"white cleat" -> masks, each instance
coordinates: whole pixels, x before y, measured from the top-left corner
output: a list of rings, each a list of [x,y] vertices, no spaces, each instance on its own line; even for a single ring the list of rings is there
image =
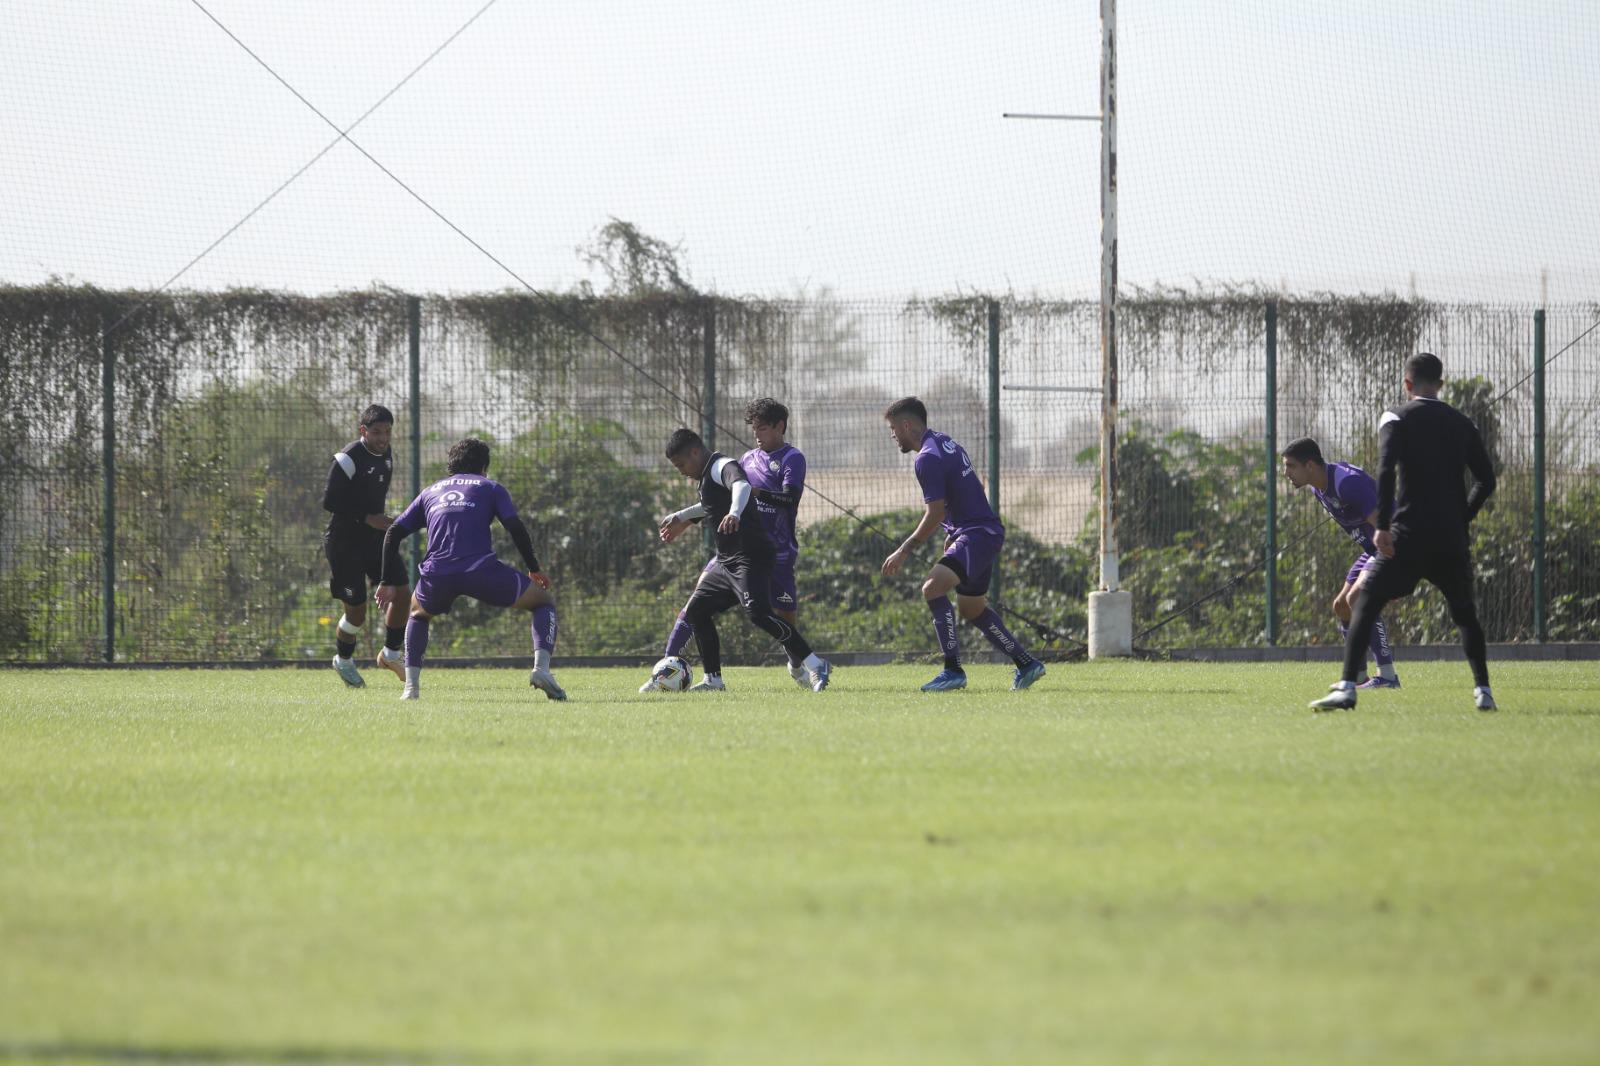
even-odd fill
[[[1354,687],[1342,682],[1334,684],[1327,695],[1310,703],[1309,708],[1318,711],[1341,710],[1353,709],[1356,705],[1357,695]]]
[[[384,647],[379,650],[375,661],[379,667],[387,669],[394,673],[403,683],[405,679],[403,651],[395,652],[391,659],[388,648]]]
[[[345,660],[335,656],[332,662],[333,667],[347,686],[353,688],[360,688],[365,686],[365,682],[355,665],[353,660]]]
[[[536,669],[530,672],[529,681],[531,686],[540,690],[551,700],[562,701],[567,700],[567,695],[558,683],[549,669]]]
[[[720,692],[725,691],[726,687],[720,675],[707,675],[701,682],[688,689],[689,692]]]
[[[831,678],[832,666],[828,661],[818,658],[818,666],[814,669],[808,669],[809,687],[813,692],[820,692],[827,688]]]
[[[405,701],[414,701],[420,699],[419,686],[415,683],[406,683],[399,698]]]
[[[1488,687],[1474,687],[1474,700],[1476,709],[1483,711],[1497,711],[1497,705]]]
[[[800,687],[808,690],[812,690],[812,683],[809,672],[803,664],[792,664],[787,667],[789,675],[796,683]]]

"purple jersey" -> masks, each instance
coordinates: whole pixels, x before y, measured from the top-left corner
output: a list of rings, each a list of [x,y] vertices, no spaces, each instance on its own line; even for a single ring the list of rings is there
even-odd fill
[[[1376,550],[1373,540],[1375,529],[1369,518],[1377,509],[1377,485],[1373,478],[1360,468],[1350,464],[1334,462],[1326,465],[1328,488],[1326,492],[1313,488],[1314,495],[1338,524],[1366,553],[1375,554]]]
[[[428,542],[427,553],[419,568],[420,574],[440,576],[466,573],[496,561],[490,536],[492,520],[516,517],[517,512],[506,489],[498,483],[481,475],[461,474],[448,476],[425,489],[395,521],[405,533],[413,532],[426,523]]]
[[[786,444],[770,454],[756,447],[748,451],[738,460],[754,490],[754,501],[763,526],[780,557],[797,555],[796,518],[806,472],[806,462],[802,453],[791,445]]]
[[[990,506],[983,487],[965,450],[947,435],[930,429],[925,432],[920,449],[915,458],[915,472],[926,502],[943,499],[946,505],[943,528],[952,537],[966,531],[977,530],[993,533],[1003,533],[1003,525]]]

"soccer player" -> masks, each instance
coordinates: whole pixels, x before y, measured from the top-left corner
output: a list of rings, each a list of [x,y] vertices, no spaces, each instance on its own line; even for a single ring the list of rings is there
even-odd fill
[[[751,427],[757,446],[745,452],[738,461],[752,485],[757,514],[776,552],[770,587],[771,613],[792,627],[797,624],[797,588],[794,569],[799,554],[796,533],[797,510],[804,490],[806,463],[803,453],[785,440],[790,415],[786,406],[769,396],[752,401],[746,406],[744,422]],[[685,614],[681,610],[669,635],[664,654],[669,657],[680,656],[693,632]],[[791,658],[788,667],[790,675],[801,687],[810,688],[809,676],[804,664]],[[640,688],[641,693],[651,691],[656,687],[652,680]]]
[[[721,675],[720,640],[714,620],[716,614],[741,604],[749,620],[782,643],[791,663],[799,663],[805,670],[810,689],[819,692],[828,687],[832,666],[816,654],[795,626],[772,613],[770,592],[777,551],[751,505],[755,491],[744,469],[736,460],[708,450],[699,434],[682,427],[672,434],[666,446],[667,459],[680,474],[698,482],[699,502],[663,518],[658,531],[662,542],[671,542],[694,522],[708,521],[714,524],[716,555],[702,572],[683,612],[697,642],[706,677],[689,691],[723,691],[726,687]]]
[[[968,680],[960,661],[955,613],[948,595],[956,591],[961,617],[978,628],[995,648],[1012,659],[1016,667],[1011,690],[1025,690],[1046,673],[1044,664],[1027,653],[986,600],[994,564],[1004,543],[1004,526],[990,507],[982,485],[963,447],[946,435],[928,428],[926,406],[914,396],[891,403],[884,413],[891,435],[902,453],[917,452],[914,467],[927,510],[910,537],[884,560],[881,571],[885,578],[895,576],[912,553],[942,525],[946,535],[943,556],[929,571],[921,589],[932,615],[945,667],[934,679],[922,686],[922,691],[946,691],[965,688]]]
[[[388,408],[373,403],[360,414],[359,439],[335,454],[327,480],[322,506],[332,514],[324,538],[324,549],[331,568],[330,591],[344,606],[336,630],[336,654],[332,666],[349,687],[362,687],[365,683],[353,660],[356,642],[366,620],[368,579],[376,586],[383,568],[384,532],[393,520],[385,514],[387,493],[392,473],[391,440],[394,418]],[[402,651],[405,622],[404,604],[397,604],[385,610],[385,640],[376,662],[403,678]],[[402,591],[409,582],[401,581]]]
[[[1281,453],[1285,476],[1296,489],[1310,487],[1314,495],[1333,519],[1356,543],[1361,550],[1332,605],[1342,639],[1346,639],[1356,588],[1366,580],[1377,554],[1373,541],[1377,504],[1377,483],[1361,468],[1341,462],[1326,463],[1317,442],[1310,438],[1300,438],[1289,444]],[[1385,624],[1379,617],[1375,622],[1373,655],[1380,673],[1358,683],[1357,688],[1400,688]]]
[[[505,488],[486,476],[491,453],[486,442],[468,437],[452,446],[447,457],[448,476],[428,487],[396,519],[385,534],[384,571],[377,598],[386,605],[399,602],[403,589],[387,567],[398,563],[398,545],[405,537],[426,526],[429,540],[405,629],[403,700],[418,700],[420,671],[427,646],[431,618],[447,613],[457,598],[464,595],[492,605],[532,611],[532,640],[536,662],[528,681],[552,700],[566,700],[566,695],[552,674],[550,658],[556,643],[557,621],[548,577],[540,571],[529,534]],[[512,539],[525,564],[526,575],[497,560],[491,544],[491,521],[497,518]]]
[[[1494,467],[1477,427],[1465,416],[1438,398],[1443,376],[1442,362],[1432,353],[1421,353],[1406,361],[1404,384],[1409,402],[1383,416],[1379,425],[1380,457],[1374,542],[1379,558],[1357,592],[1347,640],[1343,675],[1326,696],[1310,704],[1317,710],[1354,708],[1356,700],[1355,680],[1364,665],[1374,624],[1387,601],[1411,594],[1420,580],[1427,579],[1443,593],[1461,636],[1474,679],[1474,705],[1482,711],[1497,709],[1489,685],[1485,636],[1475,610],[1468,527],[1496,487]],[[1474,478],[1470,492],[1465,486],[1467,470]]]

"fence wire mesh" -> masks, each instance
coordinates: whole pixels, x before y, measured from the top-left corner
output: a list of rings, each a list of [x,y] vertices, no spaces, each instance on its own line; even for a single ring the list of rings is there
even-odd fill
[[[655,519],[693,495],[661,455],[668,433],[687,424],[730,455],[751,447],[744,404],[771,395],[790,407],[789,439],[808,457],[808,494],[801,505],[800,624],[823,651],[930,652],[932,632],[913,577],[882,581],[877,565],[914,523],[922,503],[908,461],[891,442],[880,414],[893,398],[920,395],[936,426],[963,442],[999,503],[1010,533],[998,581],[1000,599],[1044,628],[1021,627],[1031,645],[1064,653],[1083,632],[1085,597],[1095,579],[1099,360],[1098,307],[1087,303],[967,298],[944,301],[744,300],[654,294],[627,298],[509,294],[416,297],[385,290],[312,298],[257,291],[147,295],[50,285],[0,288],[0,653],[8,661],[86,661],[106,657],[106,474],[112,487],[110,652],[120,661],[293,660],[326,656],[340,609],[328,590],[320,493],[334,452],[355,438],[358,412],[377,401],[396,412],[392,514],[444,470],[444,452],[462,435],[484,436],[494,449],[490,473],[509,487],[560,594],[564,654],[654,655],[705,558],[703,541],[656,544]],[[1222,587],[1227,590],[1145,638],[1146,647],[1336,641],[1329,605],[1354,552],[1309,498],[1278,482],[1276,633],[1269,633],[1263,568],[1276,463],[1266,438],[1269,405],[1275,403],[1277,447],[1308,434],[1332,457],[1372,467],[1378,415],[1397,400],[1404,356],[1433,349],[1446,359],[1449,398],[1480,423],[1502,470],[1500,492],[1475,529],[1480,601],[1491,640],[1536,639],[1533,308],[1354,298],[1280,299],[1274,381],[1269,383],[1264,299],[1149,295],[1123,302],[1119,327],[1118,529],[1126,585],[1136,594],[1136,632]],[[1600,446],[1591,428],[1600,408],[1600,308],[1568,305],[1547,312],[1545,626],[1551,640],[1600,640]],[[433,634],[440,652],[479,656],[525,653],[526,629],[503,612],[464,603]],[[1427,592],[1395,608],[1392,630],[1402,642],[1454,639],[1442,602]],[[767,637],[729,625],[730,653],[751,658],[774,654]],[[113,360],[109,442],[103,383],[107,352]]]

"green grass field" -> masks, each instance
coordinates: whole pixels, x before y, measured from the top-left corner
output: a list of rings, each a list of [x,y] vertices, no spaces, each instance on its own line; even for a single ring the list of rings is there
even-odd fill
[[[347,692],[330,672],[0,672],[0,1061],[558,1063],[1592,1063],[1600,1060],[1600,678],[1594,663],[1496,664],[1497,715],[1474,712],[1464,663],[1402,665],[1405,690],[1369,694],[1356,712],[1315,716],[1303,707],[1333,676],[1331,666],[1098,663],[1056,667],[1034,692],[1008,693],[1009,668],[977,666],[967,693],[921,696],[930,667],[841,668],[827,694],[802,693],[779,670],[731,669],[726,696],[638,696],[642,671],[561,670],[570,703],[533,698],[519,670],[429,670],[421,704],[400,704],[389,674],[369,670],[369,689]]]

